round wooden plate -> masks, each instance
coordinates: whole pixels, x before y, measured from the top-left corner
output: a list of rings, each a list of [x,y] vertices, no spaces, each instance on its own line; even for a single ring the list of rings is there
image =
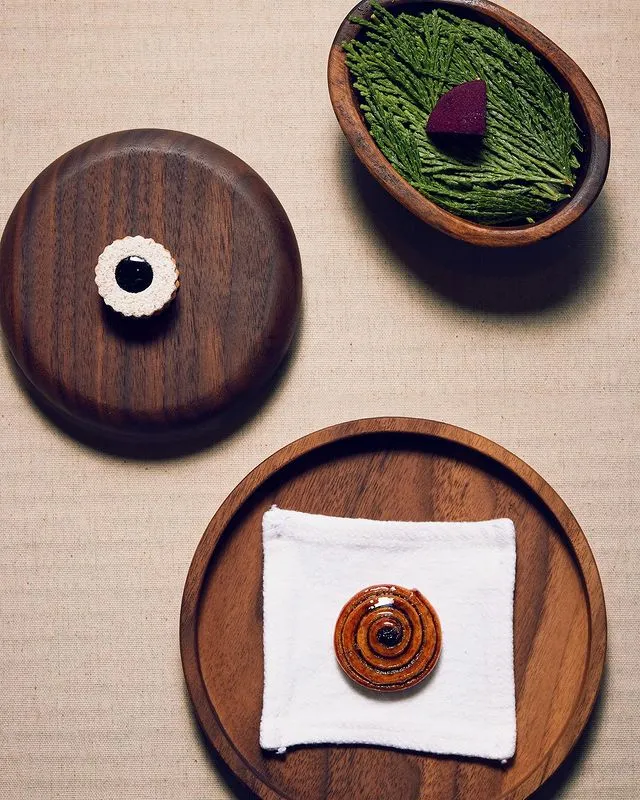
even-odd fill
[[[205,421],[265,383],[278,367],[291,341],[300,305],[301,275],[299,252],[293,231],[281,204],[263,180],[243,161],[213,143],[188,134],[161,130],[134,130],[106,135],[75,148],[49,166],[25,192],[10,217],[0,245],[0,319],[13,356],[32,384],[53,404],[73,418],[121,432],[170,432]],[[160,315],[147,319],[124,318],[106,307],[98,293],[93,274],[101,251],[114,240],[135,235],[150,237],[168,248],[178,265],[181,285],[174,302]]]
[[[212,745],[236,776],[262,799],[349,800],[479,800],[520,800],[529,796],[558,767],[577,740],[593,708],[603,671],[606,647],[606,612],[598,571],[585,536],[563,501],[533,470],[508,451],[482,437],[449,425],[417,419],[383,418],[346,423],[314,433],[282,449],[250,473],[230,495],[213,518],[196,551],[184,589],[180,630],[182,660],[188,687],[199,722]],[[284,508],[331,515],[406,520],[477,520],[510,516],[517,528],[517,570],[515,600],[515,662],[518,733],[516,757],[507,765],[366,747],[301,747],[281,756],[264,754],[258,746],[263,684],[261,516],[274,502]]]

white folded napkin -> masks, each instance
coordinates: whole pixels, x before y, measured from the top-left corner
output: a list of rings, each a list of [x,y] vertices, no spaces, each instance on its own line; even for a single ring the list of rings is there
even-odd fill
[[[506,760],[515,754],[516,728],[513,653],[513,603],[516,555],[514,524],[508,519],[474,522],[392,522],[332,517],[282,510],[274,506],[263,517],[264,569],[264,691],[260,738],[261,748],[282,752],[291,745],[322,743],[362,743],[436,753]],[[334,625],[343,606],[357,591],[375,585],[397,585],[420,590],[438,613],[442,629],[442,653],[435,669],[421,684],[404,692],[381,694],[359,687],[340,670],[333,648]]]

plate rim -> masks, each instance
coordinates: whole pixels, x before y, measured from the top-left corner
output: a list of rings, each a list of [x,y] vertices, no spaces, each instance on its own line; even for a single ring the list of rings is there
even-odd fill
[[[265,481],[297,459],[316,449],[343,440],[379,433],[416,435],[448,441],[480,453],[508,469],[542,500],[570,542],[584,584],[589,614],[589,651],[582,687],[572,715],[541,761],[512,789],[498,800],[525,800],[555,772],[578,741],[593,710],[603,678],[607,645],[607,623],[604,593],[595,558],[585,535],[573,514],[555,490],[532,468],[516,455],[488,438],[452,424],[420,418],[389,416],[365,418],[331,425],[292,441],[265,459],[247,474],[228,495],[213,516],[199,542],[189,567],[182,598],[179,629],[180,652],[186,684],[196,718],[209,744],[236,778],[263,800],[294,800],[258,775],[229,737],[212,704],[200,669],[197,636],[199,604],[210,561],[224,532],[236,513]]]

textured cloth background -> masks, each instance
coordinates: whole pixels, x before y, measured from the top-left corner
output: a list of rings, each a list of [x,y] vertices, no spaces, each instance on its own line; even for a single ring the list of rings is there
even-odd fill
[[[304,269],[304,320],[287,371],[258,416],[220,442],[187,457],[145,460],[108,454],[71,438],[39,411],[16,380],[5,348],[0,354],[0,798],[159,800],[232,797],[199,738],[183,683],[178,646],[178,617],[183,583],[196,544],[219,503],[248,470],[288,441],[336,421],[379,414],[403,414],[441,419],[482,433],[517,453],[549,480],[573,510],[591,542],[604,581],[611,643],[602,700],[578,754],[542,797],[637,799],[640,776],[640,677],[637,646],[640,633],[639,443],[640,167],[639,152],[640,4],[635,0],[504,0],[507,5],[547,33],[580,63],[602,95],[613,128],[613,161],[605,192],[585,221],[547,245],[516,253],[477,252],[432,233],[395,205],[354,164],[328,102],[325,73],[329,44],[352,0],[325,0],[320,3],[200,0],[0,0],[0,218],[3,224],[26,185],[55,157],[83,141],[112,130],[150,125],[197,133],[232,150],[259,171],[282,200],[298,236]]]

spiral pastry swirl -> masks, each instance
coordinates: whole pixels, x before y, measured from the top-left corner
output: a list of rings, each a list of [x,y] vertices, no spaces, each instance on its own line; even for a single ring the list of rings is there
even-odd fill
[[[334,646],[339,664],[347,675],[360,685],[376,691],[387,692],[400,691],[414,686],[424,679],[435,667],[441,651],[442,637],[439,619],[434,609],[419,591],[395,586],[380,585],[366,588],[356,594],[344,607],[337,620],[334,636]]]

